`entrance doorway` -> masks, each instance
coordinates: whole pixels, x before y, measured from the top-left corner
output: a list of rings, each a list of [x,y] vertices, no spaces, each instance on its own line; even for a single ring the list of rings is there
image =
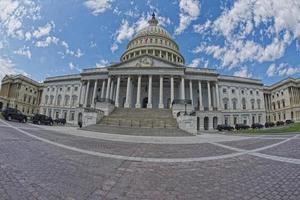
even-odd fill
[[[210,118],[206,117],[204,119],[204,130],[208,130],[209,128],[209,119]]]
[[[147,108],[148,101],[148,97],[145,97],[143,100],[142,104],[142,108]]]
[[[1,111],[3,107],[3,103],[1,101],[0,103],[0,111]]]
[[[218,122],[218,118],[216,117],[214,117],[213,120],[213,128],[216,129],[217,129]]]
[[[78,122],[82,122],[82,113],[79,113],[78,116]]]
[[[200,117],[197,117],[197,129],[199,132],[200,128]]]

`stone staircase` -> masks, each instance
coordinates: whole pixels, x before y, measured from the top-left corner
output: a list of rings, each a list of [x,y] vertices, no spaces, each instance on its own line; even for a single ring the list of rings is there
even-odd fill
[[[121,108],[116,108],[109,116],[105,116],[100,122],[100,125],[112,126],[121,127],[127,127],[150,128],[160,128],[177,129],[177,123],[176,119],[174,119],[172,115],[171,110],[167,109],[141,109]]]

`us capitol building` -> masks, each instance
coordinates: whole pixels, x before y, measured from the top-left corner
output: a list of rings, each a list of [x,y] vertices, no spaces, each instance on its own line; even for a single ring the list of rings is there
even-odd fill
[[[46,78],[42,86],[42,92],[40,105],[40,113],[57,118],[66,118],[69,123],[77,124],[78,120],[82,120],[86,125],[99,123],[104,116],[109,116],[116,112],[133,112],[140,109],[147,116],[147,112],[158,113],[170,112],[181,128],[187,130],[214,130],[218,124],[228,124],[233,125],[237,123],[251,124],[290,119],[300,120],[300,80],[290,78],[270,86],[264,86],[261,80],[221,75],[214,69],[202,68],[193,68],[185,66],[185,58],[181,55],[179,47],[166,30],[158,25],[158,22],[154,15],[149,22],[149,26],[139,31],[129,43],[126,50],[122,55],[119,63],[102,68],[96,68],[84,69],[80,74]]]

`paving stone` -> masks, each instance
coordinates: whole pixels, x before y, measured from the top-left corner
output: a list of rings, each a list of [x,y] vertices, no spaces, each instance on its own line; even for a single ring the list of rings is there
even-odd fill
[[[299,200],[300,192],[300,165],[280,162],[248,155],[244,155],[231,158],[214,160],[202,162],[168,163],[135,162],[98,157],[76,152],[48,144],[27,136],[11,128],[0,126],[0,199],[9,200],[28,199],[49,200],[66,199],[70,200],[95,199],[120,199],[124,200],[141,199],[161,199],[166,200],[197,199],[214,200],[218,199],[231,200],[259,200],[264,199],[277,200]],[[221,155],[231,153],[231,151],[212,145],[205,144],[189,145],[175,145],[165,144],[147,145],[103,141],[90,138],[76,137],[67,137],[41,130],[26,130],[32,134],[66,144],[94,151],[103,151],[142,157],[157,156],[184,157]],[[270,154],[297,158],[300,140],[296,139],[262,152]],[[271,138],[232,142],[232,146],[248,149],[269,145],[274,142]]]

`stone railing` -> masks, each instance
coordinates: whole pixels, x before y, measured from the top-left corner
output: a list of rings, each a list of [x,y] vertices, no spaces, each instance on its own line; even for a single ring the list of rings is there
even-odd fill
[[[95,102],[105,103],[109,103],[113,105],[115,105],[115,102],[113,100],[106,98],[95,98]]]

